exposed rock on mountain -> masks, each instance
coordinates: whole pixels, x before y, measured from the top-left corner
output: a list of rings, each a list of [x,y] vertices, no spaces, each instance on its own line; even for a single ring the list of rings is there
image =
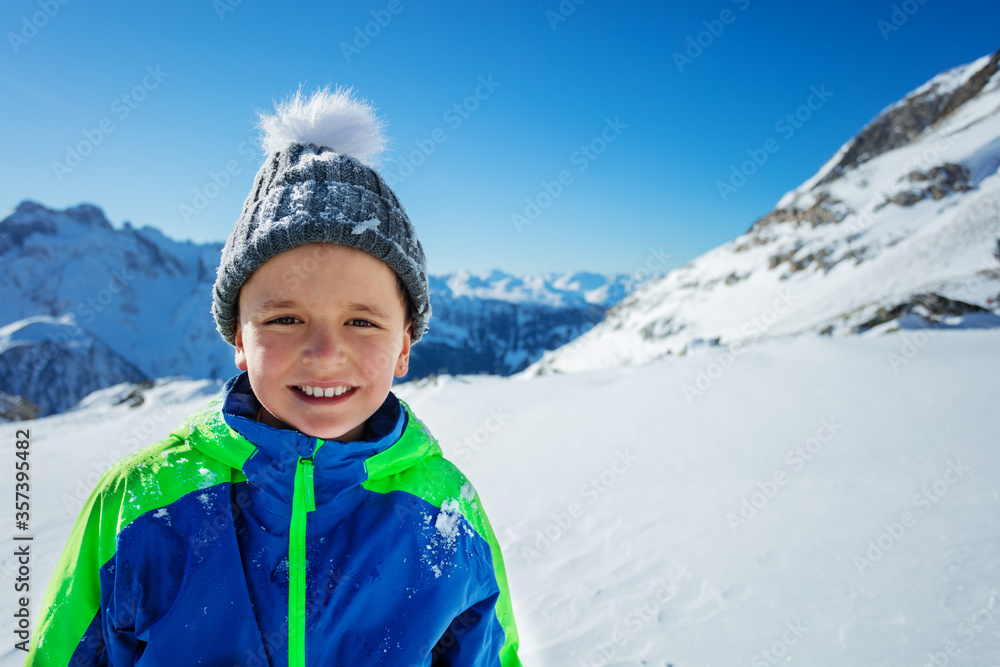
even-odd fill
[[[968,68],[957,68],[933,79],[881,113],[876,119],[862,130],[842,151],[840,158],[819,181],[817,185],[823,185],[839,178],[843,173],[887,152],[907,145],[945,119],[969,101],[978,96],[990,82],[1000,66],[1000,50],[991,56],[981,59]]]
[[[609,311],[605,321],[568,345],[543,357],[529,372],[571,371],[645,362],[672,354],[684,354],[705,343],[744,344],[764,338],[806,333],[831,335],[874,334],[909,327],[997,327],[1000,304],[1000,81],[999,52],[937,76],[885,110],[835,154],[812,178],[783,196],[772,211],[755,221],[746,233],[641,288]]]
[[[10,422],[17,421],[23,421],[33,419],[39,415],[40,411],[39,407],[29,400],[21,396],[12,395],[4,392],[0,392],[0,421]]]

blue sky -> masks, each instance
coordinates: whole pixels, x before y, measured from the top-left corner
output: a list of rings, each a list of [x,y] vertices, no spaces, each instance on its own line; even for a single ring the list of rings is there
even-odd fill
[[[786,192],[813,174],[839,147],[885,107],[939,72],[1000,49],[1000,9],[995,0],[809,3],[750,0],[674,3],[550,0],[500,3],[387,0],[314,4],[233,0],[163,3],[9,0],[0,10],[0,90],[2,94],[0,212],[28,198],[57,209],[88,201],[103,208],[114,226],[152,224],[177,239],[224,240],[238,214],[262,157],[255,145],[254,115],[302,86],[351,85],[378,107],[393,144],[383,168],[420,234],[432,274],[464,268],[478,272],[496,268],[519,273],[580,270],[632,273],[644,266],[668,270],[742,233]],[[780,146],[739,189],[721,197],[717,184],[770,138]],[[816,92],[809,119],[790,129],[779,122]]]

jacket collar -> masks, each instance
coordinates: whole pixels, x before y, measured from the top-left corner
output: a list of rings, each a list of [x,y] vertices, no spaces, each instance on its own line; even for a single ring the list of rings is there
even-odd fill
[[[293,430],[276,428],[256,421],[256,414],[260,405],[250,386],[248,374],[244,372],[230,379],[224,387],[221,411],[225,424],[257,448],[242,464],[242,469],[249,482],[258,489],[272,508],[290,509],[293,497],[295,469],[300,457],[313,457],[316,509],[334,501],[340,495],[354,489],[368,478],[365,461],[387,450],[400,439],[407,425],[408,412],[391,391],[382,405],[367,421],[362,440],[347,442],[332,440],[320,442],[318,438]]]

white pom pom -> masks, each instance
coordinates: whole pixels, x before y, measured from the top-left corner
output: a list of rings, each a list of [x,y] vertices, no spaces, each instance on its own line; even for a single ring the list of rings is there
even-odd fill
[[[369,102],[352,98],[353,88],[337,88],[331,92],[328,86],[305,98],[300,88],[291,99],[276,105],[276,115],[261,114],[258,127],[264,131],[261,143],[265,153],[271,154],[284,149],[292,143],[311,144],[327,147],[339,154],[349,155],[367,164],[374,164],[386,147],[386,140],[383,134],[383,122],[376,117],[374,108]]]

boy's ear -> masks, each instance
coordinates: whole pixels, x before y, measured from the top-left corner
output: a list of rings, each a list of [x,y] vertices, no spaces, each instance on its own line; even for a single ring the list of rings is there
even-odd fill
[[[408,361],[411,347],[412,331],[412,321],[407,323],[403,336],[403,345],[400,353],[396,361],[394,372],[395,377],[402,377],[408,372]]]
[[[248,368],[245,351],[243,346],[241,325],[237,324],[234,337],[235,355],[235,363],[238,369],[242,371],[248,370]]]

